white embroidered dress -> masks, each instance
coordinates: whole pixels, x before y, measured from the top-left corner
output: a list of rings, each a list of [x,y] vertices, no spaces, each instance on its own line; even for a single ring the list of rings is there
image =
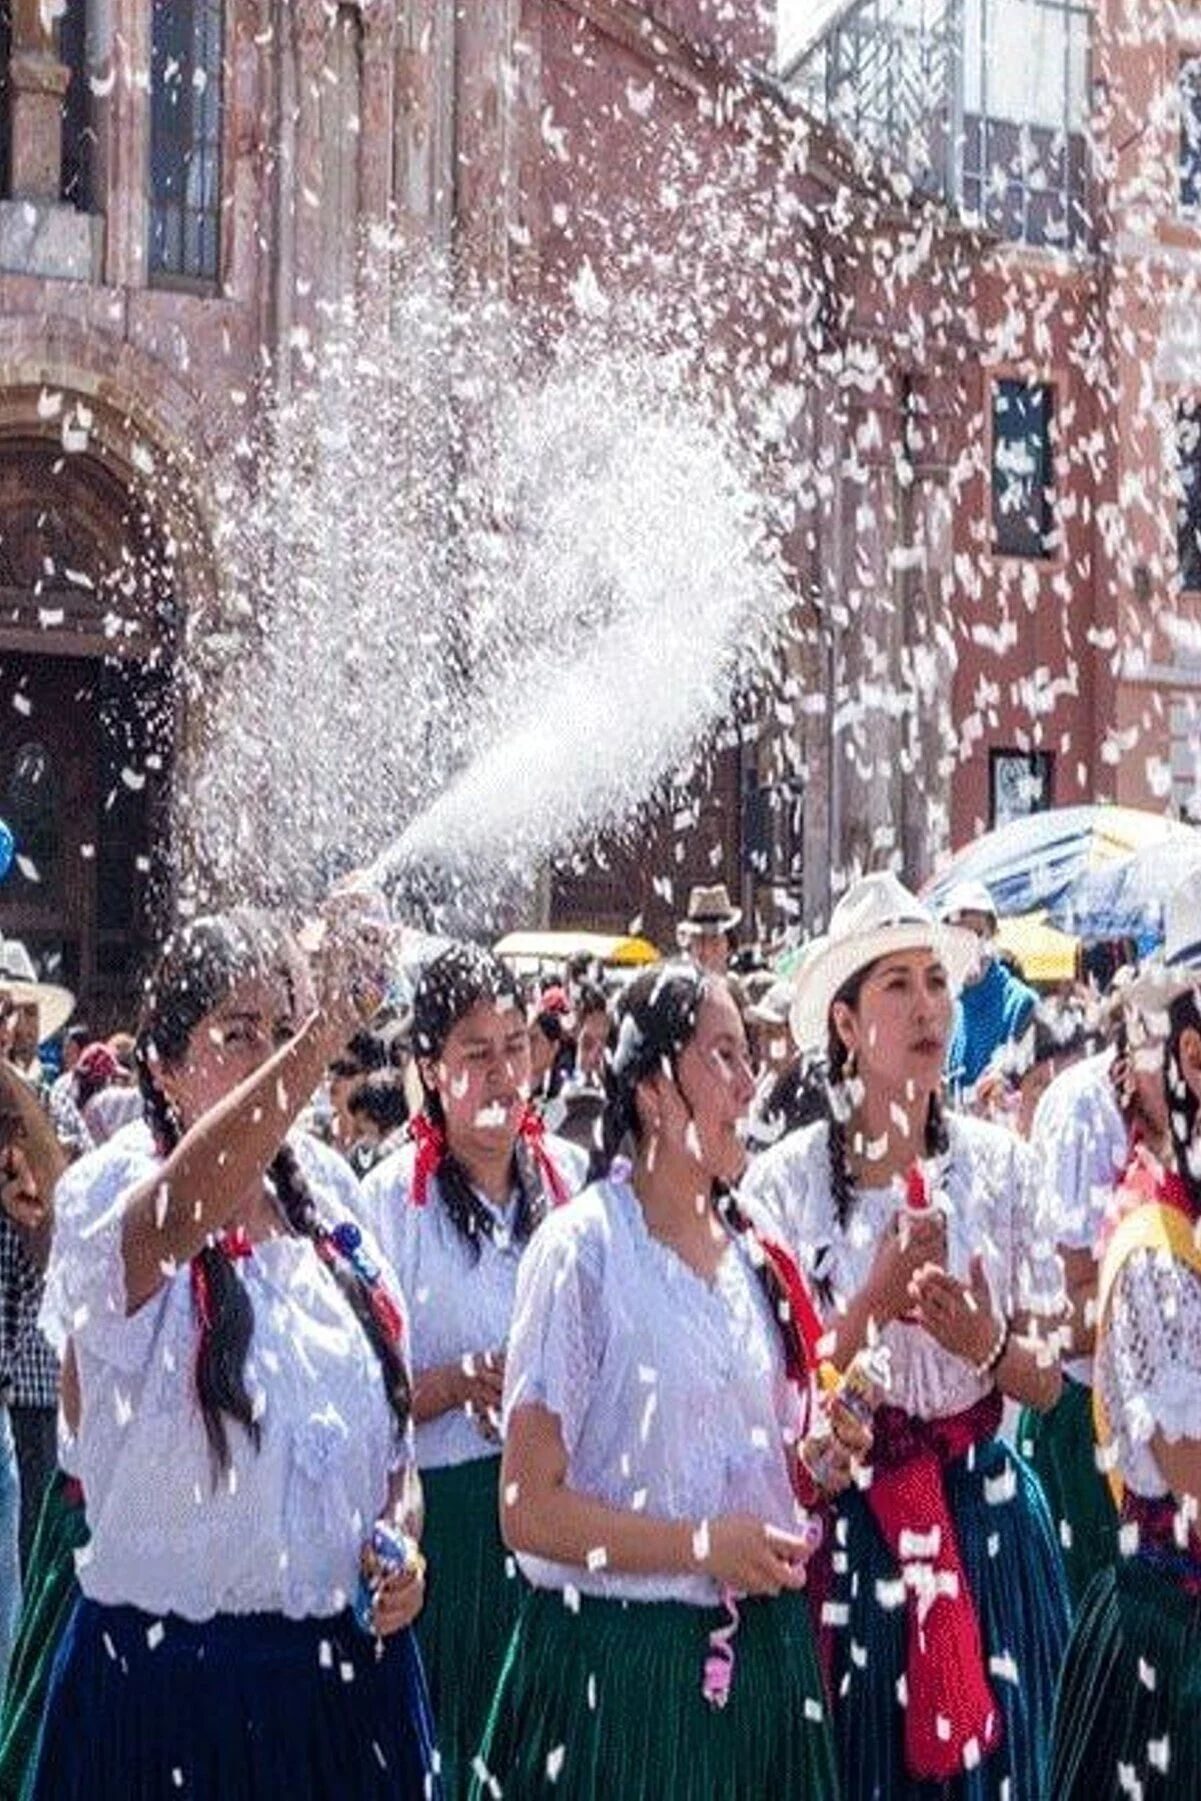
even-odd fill
[[[519,1266],[527,1247],[513,1238],[516,1196],[504,1210],[495,1207],[482,1195],[477,1196],[494,1221],[494,1234],[480,1239],[478,1258],[457,1230],[441,1198],[436,1175],[430,1180],[424,1206],[411,1200],[416,1147],[410,1143],[385,1160],[365,1179],[356,1201],[362,1219],[397,1274],[409,1311],[412,1364],[417,1373],[506,1347],[512,1319]],[[465,1411],[457,1409],[416,1425],[416,1449],[419,1468],[428,1469],[453,1466],[497,1455],[497,1445],[485,1437]],[[581,1186],[588,1158],[568,1142],[548,1136],[546,1149],[570,1191]]]
[[[801,1430],[802,1403],[785,1373],[780,1333],[745,1246],[732,1240],[711,1283],[705,1280],[648,1231],[640,1203],[625,1177],[615,1174],[558,1210],[539,1230],[521,1266],[505,1381],[505,1417],[533,1402],[557,1416],[567,1456],[567,1485],[617,1508],[698,1524],[727,1513],[748,1513],[787,1530],[804,1518],[794,1497],[785,1447]],[[601,1596],[713,1605],[718,1591],[707,1574],[635,1575],[608,1570],[600,1545],[585,1569],[522,1554],[518,1560],[533,1585]]]
[[[940,1176],[947,1216],[947,1269],[967,1281],[972,1254],[981,1254],[995,1302],[1011,1316],[1022,1310],[1054,1320],[1061,1314],[1064,1297],[1062,1265],[1028,1170],[1028,1155],[1020,1140],[998,1126],[953,1114],[948,1122],[950,1150]],[[741,1190],[753,1208],[762,1209],[800,1263],[814,1297],[827,1316],[842,1310],[865,1283],[881,1238],[903,1197],[892,1186],[857,1188],[854,1208],[845,1231],[837,1220],[830,1178],[828,1126],[820,1122],[791,1134],[753,1162]],[[988,1393],[992,1385],[914,1322],[893,1320],[879,1334],[889,1354],[892,1384],[889,1401],[917,1418],[948,1418],[971,1407]]]
[[[41,1317],[57,1349],[73,1339],[80,1373],[82,1416],[73,1465],[83,1482],[91,1542],[78,1558],[81,1587],[95,1601],[203,1621],[219,1613],[273,1612],[296,1618],[337,1614],[354,1595],[361,1544],[387,1503],[390,1475],[407,1457],[386,1398],[379,1362],[347,1303],[309,1241],[285,1235],[264,1242],[234,1265],[252,1300],[255,1327],[244,1373],[263,1432],[258,1452],[238,1424],[228,1423],[231,1467],[215,1480],[194,1382],[197,1336],[188,1266],[180,1268],[138,1312],[128,1317],[121,1245],[123,1201],[159,1163],[146,1127],[133,1124],[68,1170],[56,1192],[56,1228]],[[349,1217],[346,1202],[354,1180],[336,1155],[301,1133],[291,1138],[322,1213],[333,1223]]]

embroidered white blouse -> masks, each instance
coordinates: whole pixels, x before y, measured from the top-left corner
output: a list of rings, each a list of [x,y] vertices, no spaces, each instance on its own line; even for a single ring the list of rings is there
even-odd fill
[[[505,1417],[533,1402],[557,1416],[568,1461],[567,1484],[616,1508],[699,1523],[729,1512],[747,1513],[789,1530],[803,1517],[792,1491],[785,1447],[801,1430],[803,1405],[786,1376],[779,1329],[743,1244],[732,1240],[710,1284],[647,1230],[640,1203],[623,1176],[587,1188],[540,1227],[520,1268],[505,1385]],[[635,1575],[608,1570],[599,1545],[584,1569],[522,1554],[518,1562],[533,1585],[605,1596],[713,1605],[717,1587],[707,1574]]]
[[[355,1202],[364,1222],[398,1276],[409,1309],[412,1363],[417,1372],[504,1348],[509,1338],[519,1265],[527,1247],[513,1239],[516,1197],[503,1209],[496,1208],[482,1194],[478,1197],[495,1221],[495,1234],[480,1241],[478,1258],[455,1227],[441,1198],[436,1175],[430,1182],[424,1206],[411,1201],[415,1147],[408,1142],[366,1177]],[[497,1454],[496,1443],[486,1438],[466,1411],[457,1409],[416,1425],[416,1451],[419,1468],[450,1467]],[[568,1142],[549,1136],[545,1147],[572,1193],[583,1183],[588,1157]]]
[[[1201,1278],[1176,1259],[1146,1250],[1135,1250],[1118,1273],[1111,1298],[1109,1321],[1095,1364],[1096,1378],[1114,1437],[1118,1468],[1127,1485],[1138,1494],[1152,1498],[1166,1494],[1169,1486],[1160,1472],[1149,1442],[1159,1428],[1170,1443],[1186,1438],[1201,1439]]]
[[[405,1459],[376,1358],[350,1308],[309,1241],[285,1235],[266,1241],[235,1265],[251,1296],[255,1320],[245,1377],[263,1432],[258,1452],[238,1425],[229,1424],[230,1468],[215,1480],[194,1385],[196,1331],[188,1267],[181,1268],[137,1313],[127,1317],[121,1238],[123,1201],[157,1166],[147,1128],[135,1123],[69,1169],[56,1192],[56,1224],[42,1315],[43,1326],[58,1349],[72,1337],[80,1371],[82,1415],[73,1464],[84,1485],[91,1544],[78,1557],[80,1585],[95,1600],[203,1621],[218,1613],[275,1612],[294,1618],[337,1614],[354,1595],[361,1543],[388,1500],[389,1476]],[[291,1138],[319,1205],[332,1222],[349,1217],[346,1202],[354,1180],[336,1155],[300,1132]]]
[[[1011,1316],[1020,1310],[1056,1319],[1064,1306],[1063,1270],[1048,1222],[1040,1215],[1038,1190],[1029,1179],[1027,1148],[1004,1128],[954,1114],[949,1121],[950,1153],[940,1177],[947,1217],[947,1268],[966,1281],[972,1255],[982,1255],[995,1302]],[[846,1231],[838,1224],[831,1190],[827,1124],[823,1121],[794,1132],[753,1162],[741,1190],[752,1206],[763,1209],[799,1261],[818,1305],[828,1319],[846,1305],[867,1279],[879,1240],[903,1198],[894,1187],[860,1188]],[[883,1327],[879,1337],[889,1353],[892,1386],[888,1400],[918,1418],[948,1418],[981,1400],[992,1385],[915,1323],[896,1319]]]
[[[1111,1086],[1112,1050],[1070,1066],[1053,1080],[1038,1103],[1032,1127],[1030,1145],[1033,1174],[1041,1189],[1041,1206],[1059,1245],[1072,1250],[1095,1250],[1127,1158],[1128,1131]],[[1065,1373],[1091,1387],[1094,1367],[1090,1356],[1065,1361]]]

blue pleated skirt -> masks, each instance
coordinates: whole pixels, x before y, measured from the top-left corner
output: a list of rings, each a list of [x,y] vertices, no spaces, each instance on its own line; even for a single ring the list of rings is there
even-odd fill
[[[411,1630],[386,1639],[382,1656],[347,1614],[296,1621],[273,1615],[222,1615],[198,1625],[170,1615],[158,1618],[129,1606],[107,1607],[81,1596],[73,1609],[53,1667],[32,1782],[33,1801],[166,1801],[173,1796],[205,1801],[417,1801],[440,1796],[431,1712],[419,1652]]]
[[[1040,1795],[1049,1747],[1055,1690],[1069,1633],[1070,1607],[1061,1556],[1044,1497],[1034,1473],[1007,1444],[994,1438],[947,1467],[944,1483],[964,1566],[980,1621],[991,1685],[1003,1716],[1002,1744],[973,1770],[946,1784],[915,1781],[906,1770],[903,1752],[903,1713],[897,1685],[906,1668],[907,1610],[894,1604],[898,1568],[861,1495],[852,1491],[839,1503],[831,1597],[835,1604],[832,1655],[833,1715],[844,1801],[1034,1801]]]

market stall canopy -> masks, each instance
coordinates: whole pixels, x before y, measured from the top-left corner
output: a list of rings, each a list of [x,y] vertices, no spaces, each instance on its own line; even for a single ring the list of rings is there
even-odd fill
[[[1041,913],[1008,917],[999,922],[997,941],[999,947],[1017,958],[1026,981],[1039,985],[1048,985],[1073,980],[1077,972],[1079,940],[1048,923],[1046,915]]]
[[[1087,871],[1053,908],[1054,923],[1084,939],[1092,941],[1131,939],[1147,950],[1162,937],[1164,901],[1201,863],[1201,831],[1189,826],[1187,836],[1148,846],[1122,861],[1108,863]]]
[[[1127,807],[1098,804],[1048,810],[1011,821],[962,848],[923,890],[923,898],[937,910],[952,885],[965,881],[984,882],[1001,917],[1055,909],[1088,871],[1125,859],[1151,846],[1196,839],[1196,828],[1164,816]]]
[[[661,953],[649,940],[635,935],[610,935],[586,931],[513,931],[497,942],[494,948],[497,954],[517,967],[520,971],[531,970],[548,963],[562,964],[572,957],[584,955],[603,965],[618,968],[631,968],[660,961]]]

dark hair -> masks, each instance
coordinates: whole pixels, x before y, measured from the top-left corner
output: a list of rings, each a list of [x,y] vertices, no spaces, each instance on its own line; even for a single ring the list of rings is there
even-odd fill
[[[828,1133],[829,1172],[836,1217],[841,1231],[847,1229],[856,1201],[855,1189],[849,1166],[844,1110],[834,1099],[835,1091],[841,1084],[849,1053],[833,1024],[832,1009],[839,1001],[853,1010],[857,1009],[864,983],[876,964],[877,958],[857,971],[840,988],[831,1003],[827,1053],[827,1079],[831,1098]],[[930,1097],[924,1136],[924,1154],[929,1157],[944,1155],[949,1147],[948,1127],[940,1096],[935,1094]]]
[[[598,1014],[608,1015],[608,1003],[603,989],[595,983],[588,981],[583,981],[575,988],[574,1011],[577,1024],[585,1018]]]
[[[382,1069],[369,1074],[354,1088],[347,1102],[347,1111],[354,1116],[361,1115],[372,1123],[385,1135],[407,1123],[408,1109],[402,1084],[396,1072],[390,1069]]]
[[[413,997],[411,1036],[422,1084],[424,1114],[443,1134],[447,1124],[440,1097],[421,1069],[421,1060],[436,1060],[455,1026],[481,1003],[513,1006],[516,1018],[524,1024],[519,983],[511,968],[489,950],[467,943],[454,943],[433,959],[420,974]],[[443,1151],[437,1166],[438,1192],[454,1228],[478,1259],[483,1241],[495,1232],[493,1216],[477,1195],[469,1173],[448,1145]],[[546,1211],[546,1198],[536,1160],[518,1138],[513,1147],[513,1168],[518,1198],[512,1233],[517,1243],[526,1242]]]
[[[389,1048],[385,1039],[379,1034],[366,1030],[360,1030],[355,1032],[343,1049],[328,1065],[328,1074],[344,1077],[366,1074],[385,1068],[389,1060]]]
[[[1180,1062],[1180,1042],[1186,1030],[1201,1032],[1201,1014],[1195,988],[1190,988],[1173,999],[1168,1009],[1168,1035],[1164,1053],[1164,1077],[1170,1130],[1178,1171],[1186,1186],[1194,1210],[1201,1213],[1201,1170],[1194,1167],[1197,1159],[1196,1135],[1201,1103],[1185,1081]]]
[[[677,960],[645,971],[634,979],[618,1000],[616,1044],[606,1070],[606,1099],[591,1173],[593,1178],[608,1172],[627,1138],[637,1144],[641,1130],[636,1099],[638,1084],[664,1069],[675,1080],[679,1058],[696,1033],[701,1005],[706,997],[723,988],[730,992],[727,982],[687,961]],[[712,1204],[730,1233],[751,1242],[750,1261],[781,1335],[789,1369],[800,1372],[808,1362],[801,1327],[777,1262],[765,1253],[759,1234],[735,1195],[714,1185]]]
[[[134,1055],[146,1118],[164,1156],[179,1142],[183,1126],[156,1078],[159,1065],[176,1066],[185,1059],[194,1029],[245,979],[276,972],[290,980],[294,945],[282,926],[263,913],[240,909],[191,921],[169,940],[146,987]],[[215,1472],[227,1469],[231,1458],[226,1420],[239,1424],[257,1449],[262,1435],[245,1382],[245,1364],[253,1331],[253,1306],[229,1256],[215,1243],[207,1244],[191,1261],[200,1330],[194,1378]],[[381,1362],[386,1392],[401,1431],[409,1417],[409,1388],[402,1357],[374,1316],[367,1284],[345,1258],[333,1256],[311,1192],[291,1146],[284,1143],[266,1172],[291,1230],[314,1240]]]

